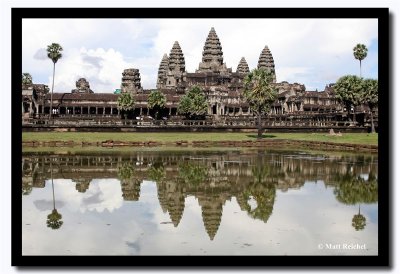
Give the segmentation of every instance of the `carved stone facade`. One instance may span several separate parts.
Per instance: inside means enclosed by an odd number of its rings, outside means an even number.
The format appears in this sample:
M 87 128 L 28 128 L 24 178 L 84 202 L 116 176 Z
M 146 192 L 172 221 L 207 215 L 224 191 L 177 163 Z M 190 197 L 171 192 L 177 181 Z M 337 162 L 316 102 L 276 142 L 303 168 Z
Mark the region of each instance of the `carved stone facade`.
M 73 93 L 95 93 L 90 89 L 90 85 L 88 81 L 84 78 L 81 78 L 76 81 L 76 89 L 74 89 L 70 92 Z
M 122 93 L 126 93 L 128 92 L 134 94 L 142 92 L 141 81 L 140 74 L 138 69 L 131 68 L 129 69 L 125 69 L 123 73 L 122 72 L 123 78 L 122 76 L 121 91 Z

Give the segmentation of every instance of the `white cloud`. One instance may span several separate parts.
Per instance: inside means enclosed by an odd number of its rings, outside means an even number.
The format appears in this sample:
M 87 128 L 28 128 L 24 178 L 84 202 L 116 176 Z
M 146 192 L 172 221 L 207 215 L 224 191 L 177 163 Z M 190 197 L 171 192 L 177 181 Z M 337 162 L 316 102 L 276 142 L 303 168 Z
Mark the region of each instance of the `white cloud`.
M 78 76 L 86 76 L 95 92 L 111 92 L 120 86 L 122 70 L 132 67 L 140 69 L 143 88 L 154 88 L 156 84 L 157 72 L 163 54 L 170 51 L 175 40 L 179 42 L 185 57 L 187 72 L 194 72 L 201 61 L 203 47 L 210 28 L 214 27 L 220 39 L 224 55 L 224 62 L 235 71 L 241 57 L 245 57 L 251 69 L 256 67 L 261 50 L 268 45 L 274 57 L 278 81 L 298 82 L 305 84 L 307 89 L 323 88 L 326 84 L 336 81 L 339 76 L 346 74 L 358 74 L 358 64 L 352 54 L 352 49 L 356 43 L 365 43 L 369 48 L 378 36 L 377 19 L 139 19 L 25 19 L 23 23 L 23 70 L 32 74 L 34 82 L 51 82 L 52 68 L 50 60 L 38 60 L 39 52 L 49 44 L 56 41 L 64 47 L 64 57 L 57 66 L 56 83 L 56 91 L 69 92 L 74 86 Z M 363 62 L 365 76 L 377 78 L 377 54 L 375 46 Z

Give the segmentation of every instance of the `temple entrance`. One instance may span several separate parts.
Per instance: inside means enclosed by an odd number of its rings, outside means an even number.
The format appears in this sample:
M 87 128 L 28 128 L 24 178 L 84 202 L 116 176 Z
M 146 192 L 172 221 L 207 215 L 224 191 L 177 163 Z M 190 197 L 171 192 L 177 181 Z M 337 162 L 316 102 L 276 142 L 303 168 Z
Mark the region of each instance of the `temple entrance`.
M 215 105 L 213 105 L 212 110 L 212 114 L 215 115 L 217 114 L 217 106 Z

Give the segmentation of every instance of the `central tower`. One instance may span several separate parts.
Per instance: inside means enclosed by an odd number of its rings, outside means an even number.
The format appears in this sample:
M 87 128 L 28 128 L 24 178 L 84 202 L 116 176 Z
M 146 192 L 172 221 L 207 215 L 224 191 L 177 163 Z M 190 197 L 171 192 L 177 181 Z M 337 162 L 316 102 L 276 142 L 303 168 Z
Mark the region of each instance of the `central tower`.
M 216 73 L 227 72 L 226 66 L 223 62 L 223 56 L 222 47 L 214 28 L 212 27 L 209 33 L 204 46 L 202 56 L 202 61 L 199 65 L 199 67 L 196 71 L 197 73 L 206 72 L 212 72 Z

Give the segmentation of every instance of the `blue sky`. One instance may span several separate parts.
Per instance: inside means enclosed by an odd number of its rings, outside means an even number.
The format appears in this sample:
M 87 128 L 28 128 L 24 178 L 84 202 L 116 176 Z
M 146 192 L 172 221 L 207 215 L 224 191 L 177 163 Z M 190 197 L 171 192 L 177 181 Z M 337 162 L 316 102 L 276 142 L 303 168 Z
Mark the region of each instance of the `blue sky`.
M 141 75 L 143 88 L 155 88 L 158 69 L 163 53 L 169 53 L 175 40 L 179 42 L 185 56 L 187 72 L 194 72 L 201 61 L 202 50 L 210 28 L 214 27 L 220 39 L 226 65 L 235 71 L 241 57 L 245 57 L 251 69 L 256 67 L 259 55 L 264 46 L 268 45 L 274 57 L 278 82 L 285 81 L 305 84 L 307 90 L 323 90 L 326 84 L 333 83 L 341 76 L 347 74 L 359 74 L 359 62 L 353 58 L 352 48 L 358 43 L 364 43 L 369 49 L 367 58 L 362 62 L 362 72 L 364 77 L 377 78 L 378 48 L 378 28 L 376 19 L 139 19 L 23 19 L 23 72 L 31 73 L 34 83 L 42 83 L 50 85 L 52 73 L 52 63 L 46 56 L 45 47 L 55 41 L 64 47 L 63 56 L 56 65 L 55 92 L 70 92 L 75 86 L 75 81 L 81 77 L 86 77 L 95 92 L 111 92 L 120 87 L 122 71 L 127 68 L 139 68 Z

